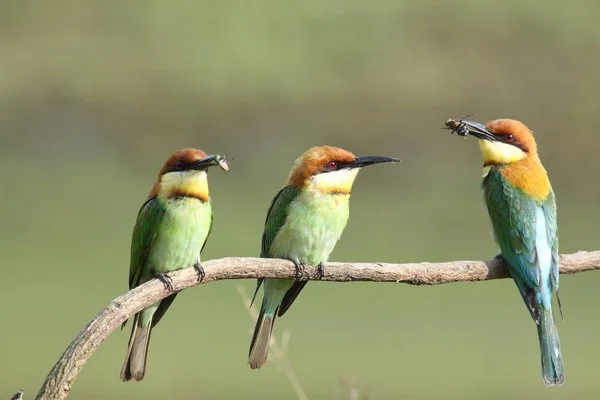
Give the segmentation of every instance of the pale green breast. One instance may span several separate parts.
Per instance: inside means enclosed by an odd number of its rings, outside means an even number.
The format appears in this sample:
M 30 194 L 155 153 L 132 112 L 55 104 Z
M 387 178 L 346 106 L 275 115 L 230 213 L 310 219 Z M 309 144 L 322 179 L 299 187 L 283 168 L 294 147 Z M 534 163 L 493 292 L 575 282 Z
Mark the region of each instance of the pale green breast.
M 285 222 L 275 237 L 269 251 L 273 257 L 293 259 L 308 265 L 316 265 L 326 262 L 330 254 L 333 250 L 345 227 L 349 216 L 349 194 L 328 194 L 317 191 L 302 191 L 289 205 L 289 211 Z
M 211 201 L 203 202 L 198 199 L 189 197 L 178 198 L 165 200 L 165 212 L 155 240 L 150 250 L 148 260 L 150 268 L 158 272 L 167 272 L 192 266 L 195 262 L 200 260 L 200 252 L 207 237 L 210 232 L 212 213 Z

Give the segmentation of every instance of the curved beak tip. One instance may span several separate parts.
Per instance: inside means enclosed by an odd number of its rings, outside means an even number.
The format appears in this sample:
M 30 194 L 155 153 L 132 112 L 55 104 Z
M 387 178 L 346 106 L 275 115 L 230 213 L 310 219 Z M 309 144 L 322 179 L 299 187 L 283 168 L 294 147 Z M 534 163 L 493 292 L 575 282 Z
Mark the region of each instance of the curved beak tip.
M 469 135 L 473 136 L 479 139 L 491 140 L 495 140 L 494 133 L 489 130 L 486 126 L 480 123 L 462 118 L 459 120 L 449 119 L 446 121 L 444 129 L 451 130 L 451 134 L 455 133 L 459 136 L 466 140 L 466 137 Z
M 195 162 L 195 169 L 202 170 L 207 169 L 213 166 L 218 166 L 225 171 L 229 171 L 229 166 L 225 157 L 215 154 L 217 155 L 209 155 Z
M 463 130 L 467 131 L 462 136 L 466 138 L 467 134 L 473 136 L 479 139 L 490 140 L 495 140 L 494 133 L 489 130 L 486 126 L 480 123 L 474 121 L 466 120 L 462 120 L 461 123 L 466 128 Z

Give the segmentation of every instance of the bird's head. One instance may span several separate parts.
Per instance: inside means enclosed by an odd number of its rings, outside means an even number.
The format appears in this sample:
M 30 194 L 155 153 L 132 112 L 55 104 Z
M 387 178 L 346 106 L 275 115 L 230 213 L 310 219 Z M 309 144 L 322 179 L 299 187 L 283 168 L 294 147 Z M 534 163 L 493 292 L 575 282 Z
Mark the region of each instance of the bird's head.
M 208 155 L 200 149 L 186 148 L 177 151 L 170 156 L 159 172 L 158 179 L 150 193 L 150 197 L 157 196 L 162 196 L 168 198 L 184 196 L 199 198 L 204 201 L 208 201 L 209 195 L 207 176 L 207 169 L 213 166 L 220 166 L 223 170 L 228 171 L 228 165 L 224 157 L 217 155 Z
M 496 164 L 509 164 L 520 161 L 529 157 L 537 157 L 537 146 L 532 131 L 524 124 L 518 120 L 506 119 L 499 119 L 488 122 L 486 126 L 472 121 L 468 121 L 469 134 L 478 138 L 485 166 Z
M 310 190 L 317 190 L 326 193 L 349 194 L 351 191 L 353 183 L 361 167 L 386 162 L 398 162 L 399 160 L 395 158 L 375 156 L 369 156 L 357 157 L 350 152 L 339 147 L 327 146 L 319 146 L 311 148 L 295 161 L 294 165 L 287 180 L 286 185 L 293 185 L 299 188 L 307 188 Z

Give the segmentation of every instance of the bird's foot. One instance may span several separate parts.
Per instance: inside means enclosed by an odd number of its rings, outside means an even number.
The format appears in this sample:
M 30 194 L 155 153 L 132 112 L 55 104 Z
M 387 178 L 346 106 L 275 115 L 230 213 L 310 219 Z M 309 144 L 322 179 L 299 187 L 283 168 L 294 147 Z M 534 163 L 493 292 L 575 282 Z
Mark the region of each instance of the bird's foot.
M 205 276 L 205 272 L 203 267 L 199 261 L 196 261 L 193 266 L 196 271 L 198 275 L 198 281 L 202 282 L 204 280 Z
M 502 253 L 499 254 L 494 257 L 495 260 L 498 260 L 506 262 L 506 261 L 503 255 L 502 254 Z
M 154 277 L 162 282 L 164 286 L 169 292 L 173 292 L 174 290 L 172 283 L 172 278 L 166 274 L 165 273 L 155 272 Z
M 305 268 L 304 264 L 296 260 L 292 260 L 293 264 L 294 263 L 296 271 L 296 277 L 297 281 L 299 279 L 303 276 L 305 269 Z
M 324 271 L 325 267 L 324 263 L 319 263 L 317 267 L 317 272 L 319 279 L 322 279 L 324 276 Z

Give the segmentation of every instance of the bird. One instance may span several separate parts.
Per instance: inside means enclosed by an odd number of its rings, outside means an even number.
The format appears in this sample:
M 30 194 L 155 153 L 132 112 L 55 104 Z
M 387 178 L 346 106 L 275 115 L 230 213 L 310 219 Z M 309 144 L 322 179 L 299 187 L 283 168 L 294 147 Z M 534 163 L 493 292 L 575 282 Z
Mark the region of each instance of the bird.
M 533 132 L 521 121 L 510 119 L 496 119 L 484 125 L 471 121 L 466 121 L 470 135 L 478 138 L 483 160 L 482 192 L 491 222 L 494 237 L 501 251 L 497 258 L 504 260 L 532 318 L 536 323 L 541 354 L 542 378 L 545 386 L 564 385 L 564 369 L 558 333 L 553 314 L 552 301 L 555 293 L 562 318 L 562 308 L 559 292 L 559 247 L 556 200 L 547 172 L 541 162 Z
M 132 289 L 154 278 L 160 279 L 168 291 L 173 292 L 171 279 L 166 273 L 192 266 L 196 269 L 200 279 L 204 278 L 204 271 L 200 263 L 200 254 L 204 247 L 212 229 L 213 219 L 212 203 L 209 194 L 207 171 L 210 167 L 217 165 L 227 172 L 229 168 L 225 158 L 218 155 L 207 155 L 202 149 L 186 148 L 177 151 L 170 156 L 158 174 L 158 178 L 146 200 L 139 211 L 132 235 L 129 277 L 129 288 Z M 141 381 L 145 374 L 147 354 L 151 331 L 162 318 L 178 293 L 174 293 L 164 299 L 142 310 L 135 315 L 126 357 L 120 375 L 122 381 Z
M 353 183 L 361 167 L 380 163 L 401 161 L 395 158 L 376 156 L 357 157 L 349 151 L 334 146 L 319 146 L 308 149 L 295 161 L 283 188 L 275 195 L 268 210 L 263 233 L 260 258 L 279 258 L 291 260 L 296 267 L 297 275 L 301 275 L 305 265 L 317 266 L 322 275 L 324 266 L 346 226 L 349 216 L 349 200 Z M 248 362 L 252 370 L 259 368 L 267 361 L 269 343 L 275 318 L 285 314 L 307 282 L 287 279 L 259 279 L 252 299 L 253 303 L 262 283 L 264 287 L 264 294 L 250 346 Z

